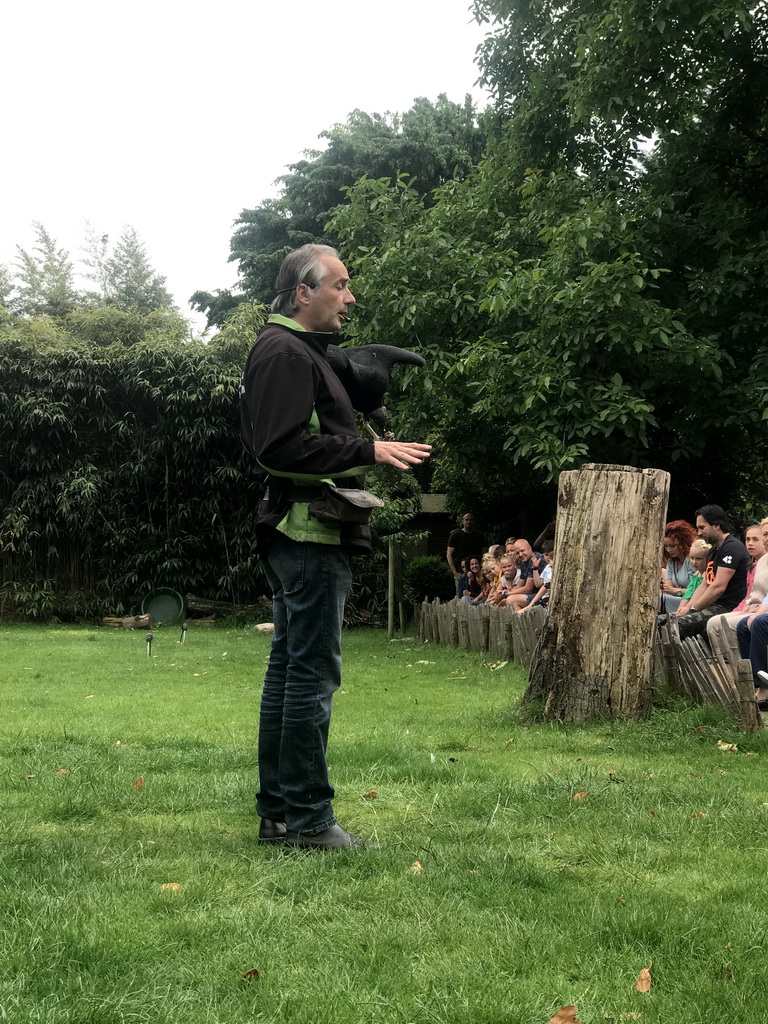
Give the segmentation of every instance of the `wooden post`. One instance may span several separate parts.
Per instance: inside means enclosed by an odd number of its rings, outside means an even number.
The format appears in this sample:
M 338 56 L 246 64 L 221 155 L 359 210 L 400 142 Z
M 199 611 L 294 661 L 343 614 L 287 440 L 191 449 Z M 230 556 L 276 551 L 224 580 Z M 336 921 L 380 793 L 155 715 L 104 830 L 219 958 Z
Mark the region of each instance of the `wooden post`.
M 388 640 L 392 640 L 394 636 L 395 610 L 395 546 L 394 542 L 391 538 L 388 543 Z
M 545 719 L 580 722 L 610 715 L 638 719 L 648 714 L 651 702 L 651 668 L 659 595 L 659 556 L 668 502 L 669 474 L 659 470 L 607 465 L 587 465 L 578 471 L 564 472 L 560 478 L 552 591 L 544 631 L 534 656 L 525 701 L 541 701 Z

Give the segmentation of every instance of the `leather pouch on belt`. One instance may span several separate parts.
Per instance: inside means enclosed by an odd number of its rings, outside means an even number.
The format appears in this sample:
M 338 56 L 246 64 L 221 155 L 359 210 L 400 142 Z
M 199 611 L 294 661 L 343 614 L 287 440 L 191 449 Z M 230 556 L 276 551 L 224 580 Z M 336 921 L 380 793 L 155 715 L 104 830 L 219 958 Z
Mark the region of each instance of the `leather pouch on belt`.
M 383 507 L 384 502 L 374 494 L 365 490 L 340 488 L 330 484 L 322 484 L 320 496 L 313 499 L 308 505 L 308 514 L 322 524 L 333 525 L 346 522 L 368 525 L 373 509 Z

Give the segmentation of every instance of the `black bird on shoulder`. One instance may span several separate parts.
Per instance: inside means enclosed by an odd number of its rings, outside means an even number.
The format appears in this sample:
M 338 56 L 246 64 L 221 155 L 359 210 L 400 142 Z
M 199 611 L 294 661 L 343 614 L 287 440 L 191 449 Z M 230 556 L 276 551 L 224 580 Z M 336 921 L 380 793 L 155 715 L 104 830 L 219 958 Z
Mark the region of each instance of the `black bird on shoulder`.
M 417 353 L 393 346 L 373 344 L 364 346 L 345 348 L 329 345 L 326 353 L 328 361 L 349 395 L 354 409 L 362 413 L 371 432 L 375 438 L 379 437 L 377 430 L 385 434 L 389 420 L 389 415 L 383 403 L 384 396 L 389 386 L 391 368 L 398 363 L 422 367 L 426 365 L 423 357 Z

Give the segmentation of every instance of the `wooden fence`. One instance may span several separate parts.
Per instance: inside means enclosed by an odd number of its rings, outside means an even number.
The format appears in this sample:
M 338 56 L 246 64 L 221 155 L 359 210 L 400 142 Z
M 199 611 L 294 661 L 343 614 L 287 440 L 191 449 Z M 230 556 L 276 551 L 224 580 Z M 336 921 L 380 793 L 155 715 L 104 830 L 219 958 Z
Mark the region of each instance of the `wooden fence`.
M 666 684 L 687 698 L 699 704 L 710 703 L 720 707 L 728 713 L 743 731 L 753 731 L 762 728 L 762 720 L 755 701 L 753 677 L 750 661 L 737 658 L 719 634 L 709 637 L 711 648 L 701 635 L 681 640 L 675 618 L 671 616 L 657 631 L 653 672 L 654 685 L 658 687 Z
M 671 618 L 657 630 L 653 666 L 653 681 L 656 688 L 668 686 L 694 702 L 714 704 L 727 712 L 743 731 L 761 729 L 761 716 L 757 710 L 750 662 L 737 659 L 721 639 L 713 640 L 714 648 L 710 649 L 702 636 L 680 640 L 675 618 Z M 513 660 L 529 669 L 547 611 L 536 607 L 519 616 L 511 607 L 474 606 L 455 600 L 444 603 L 424 600 L 420 607 L 419 626 L 421 640 L 486 653 L 507 661 Z
M 520 615 L 510 608 L 485 605 L 473 606 L 468 603 L 454 600 L 443 604 L 436 598 L 433 602 L 426 599 L 421 606 L 420 617 L 420 639 L 448 646 L 458 647 L 497 656 L 502 660 L 513 660 L 529 669 L 542 624 L 547 616 L 544 608 L 535 607 Z

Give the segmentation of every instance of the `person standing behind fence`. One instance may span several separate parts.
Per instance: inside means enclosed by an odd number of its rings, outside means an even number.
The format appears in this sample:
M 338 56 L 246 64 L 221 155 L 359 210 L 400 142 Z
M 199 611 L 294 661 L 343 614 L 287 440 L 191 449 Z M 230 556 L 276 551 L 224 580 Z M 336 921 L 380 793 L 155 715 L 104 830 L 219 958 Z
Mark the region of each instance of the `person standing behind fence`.
M 468 561 L 474 558 L 481 560 L 485 547 L 485 538 L 481 533 L 475 530 L 475 518 L 473 514 L 468 512 L 463 515 L 461 528 L 453 531 L 449 536 L 447 544 L 446 559 L 457 583 L 457 595 L 458 593 L 458 581 L 461 574 L 457 566 L 464 560 Z
M 733 523 L 721 507 L 716 505 L 706 505 L 696 511 L 696 524 L 700 537 L 714 546 L 708 556 L 704 579 L 695 592 L 686 610 L 679 609 L 677 617 L 681 639 L 705 633 L 707 620 L 714 616 L 732 611 L 746 595 L 746 576 L 750 559 L 744 544 L 732 535 Z

